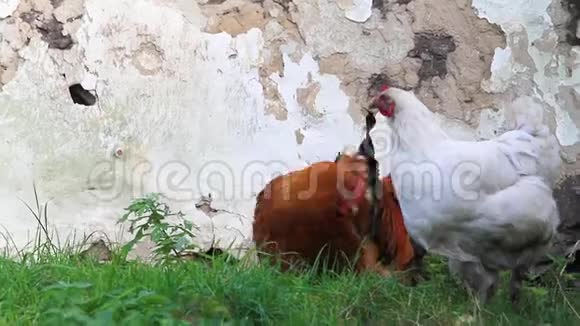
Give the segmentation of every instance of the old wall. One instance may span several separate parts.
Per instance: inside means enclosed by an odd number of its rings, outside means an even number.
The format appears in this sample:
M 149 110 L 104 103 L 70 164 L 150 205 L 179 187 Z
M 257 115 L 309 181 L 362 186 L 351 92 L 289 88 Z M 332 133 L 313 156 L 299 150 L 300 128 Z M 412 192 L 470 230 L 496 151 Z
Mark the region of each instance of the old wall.
M 573 174 L 580 148 L 579 73 L 577 57 L 580 36 L 576 32 L 580 11 L 574 0 L 336 0 L 0 0 L 0 208 L 0 222 L 20 247 L 28 241 L 37 224 L 20 199 L 33 204 L 32 182 L 37 186 L 41 202 L 49 200 L 49 216 L 62 239 L 76 232 L 104 231 L 118 241 L 127 235 L 114 224 L 132 197 L 153 191 L 165 193 L 173 208 L 182 210 L 202 226 L 201 242 L 208 245 L 214 233 L 224 246 L 234 241 L 246 244 L 251 227 L 254 196 L 274 173 L 302 167 L 315 161 L 331 159 L 345 146 L 360 142 L 362 117 L 359 110 L 382 82 L 413 89 L 457 137 L 468 139 L 487 138 L 503 130 L 503 106 L 517 96 L 533 94 L 544 103 L 548 119 L 565 151 L 568 173 Z M 383 156 L 388 152 L 389 129 L 380 128 L 373 133 Z M 214 211 L 196 209 L 195 203 L 206 193 L 212 193 Z

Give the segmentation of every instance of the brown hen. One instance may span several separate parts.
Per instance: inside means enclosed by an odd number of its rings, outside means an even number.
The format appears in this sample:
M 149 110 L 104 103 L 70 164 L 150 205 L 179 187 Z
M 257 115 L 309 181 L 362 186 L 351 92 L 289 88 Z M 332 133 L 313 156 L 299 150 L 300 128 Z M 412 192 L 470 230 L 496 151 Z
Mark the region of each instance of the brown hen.
M 271 262 L 280 262 L 284 271 L 291 266 L 312 266 L 320 258 L 326 268 L 341 271 L 350 264 L 354 264 L 356 272 L 373 271 L 385 276 L 389 274 L 387 267 L 380 261 L 393 262 L 396 270 L 404 270 L 410 266 L 416 255 L 403 221 L 401 210 L 399 206 L 389 177 L 382 179 L 379 195 L 380 220 L 377 240 L 371 236 L 372 222 L 367 186 L 368 170 L 365 158 L 342 155 L 334 162 L 319 162 L 302 169 L 275 178 L 258 195 L 255 210 L 255 220 L 253 226 L 253 239 L 258 247 L 260 260 L 264 260 L 268 256 Z

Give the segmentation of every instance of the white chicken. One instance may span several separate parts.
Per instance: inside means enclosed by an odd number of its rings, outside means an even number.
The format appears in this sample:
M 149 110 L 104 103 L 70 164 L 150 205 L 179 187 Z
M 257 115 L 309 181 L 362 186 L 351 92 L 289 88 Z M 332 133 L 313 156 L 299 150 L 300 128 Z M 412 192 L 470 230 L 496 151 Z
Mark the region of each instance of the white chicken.
M 429 252 L 448 257 L 451 272 L 459 275 L 484 304 L 492 297 L 498 281 L 498 272 L 511 269 L 510 296 L 513 304 L 518 300 L 522 282 L 529 267 L 542 257 L 549 248 L 559 222 L 559 216 L 552 190 L 560 174 L 561 162 L 558 143 L 547 127 L 531 110 L 535 108 L 541 112 L 541 107 L 530 98 L 522 98 L 514 102 L 511 108 L 515 116 L 516 127 L 491 140 L 477 141 L 453 140 L 438 123 L 433 113 L 411 92 L 392 87 L 384 87 L 382 92 L 374 99 L 370 107 L 373 112 L 381 112 L 394 132 L 397 146 L 390 157 L 391 175 L 409 234 Z

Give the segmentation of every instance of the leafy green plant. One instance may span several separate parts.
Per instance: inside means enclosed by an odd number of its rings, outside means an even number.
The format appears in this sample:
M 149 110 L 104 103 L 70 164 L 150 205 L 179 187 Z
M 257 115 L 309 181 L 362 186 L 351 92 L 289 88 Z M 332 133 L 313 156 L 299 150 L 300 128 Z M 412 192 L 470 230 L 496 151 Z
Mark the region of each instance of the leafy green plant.
M 192 223 L 183 219 L 184 215 L 182 212 L 172 212 L 168 205 L 159 201 L 159 194 L 153 193 L 137 199 L 132 202 L 125 210 L 127 211 L 120 220 L 119 223 L 129 221 L 130 225 L 129 232 L 135 235 L 133 239 L 123 246 L 122 250 L 124 257 L 132 249 L 137 242 L 147 237 L 155 243 L 154 253 L 156 257 L 162 263 L 173 261 L 184 253 L 197 247 L 188 239 L 195 237 L 192 231 L 198 228 Z M 176 216 L 184 221 L 177 224 L 169 223 L 165 220 L 171 216 Z

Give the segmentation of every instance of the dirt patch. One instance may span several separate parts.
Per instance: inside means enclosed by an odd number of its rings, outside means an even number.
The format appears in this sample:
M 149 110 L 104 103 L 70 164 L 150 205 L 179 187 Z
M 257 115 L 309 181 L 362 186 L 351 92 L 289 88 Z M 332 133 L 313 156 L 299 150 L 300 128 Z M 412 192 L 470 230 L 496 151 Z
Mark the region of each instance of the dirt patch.
M 409 54 L 410 57 L 419 58 L 423 61 L 418 72 L 419 80 L 427 80 L 437 76 L 443 79 L 447 76 L 447 58 L 450 53 L 456 51 L 456 45 L 452 36 L 445 33 L 422 32 L 415 35 L 415 47 Z
M 225 32 L 233 36 L 236 36 L 246 32 L 253 28 L 257 28 L 262 29 L 267 21 L 267 15 L 262 6 L 257 3 L 249 2 L 232 7 L 225 7 L 223 3 L 219 2 L 220 6 L 213 6 L 209 3 L 203 7 L 204 12 L 209 18 L 205 31 L 209 33 L 218 33 Z
M 321 113 L 316 110 L 315 102 L 319 92 L 320 92 L 321 86 L 318 82 L 313 82 L 309 73 L 309 83 L 306 87 L 302 88 L 298 88 L 296 91 L 296 98 L 299 105 L 301 106 L 303 114 L 311 116 L 319 119 L 323 117 Z
M 261 77 L 261 82 L 263 87 L 265 100 L 265 110 L 267 115 L 272 115 L 278 120 L 282 121 L 287 120 L 288 114 L 287 110 L 285 107 L 285 103 L 283 99 L 280 95 L 276 84 L 270 79 L 266 77 Z
M 52 18 L 44 22 L 39 26 L 36 27 L 42 35 L 42 39 L 49 44 L 49 48 L 53 48 L 57 49 L 66 50 L 70 49 L 74 44 L 71 35 L 63 35 L 63 27 L 62 23 L 58 22 L 54 16 Z

